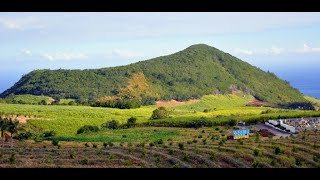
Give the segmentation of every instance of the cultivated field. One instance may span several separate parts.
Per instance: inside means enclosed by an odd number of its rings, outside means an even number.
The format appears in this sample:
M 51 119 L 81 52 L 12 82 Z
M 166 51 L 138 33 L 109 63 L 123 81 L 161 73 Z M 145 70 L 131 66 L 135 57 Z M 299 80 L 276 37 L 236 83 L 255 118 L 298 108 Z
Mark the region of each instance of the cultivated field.
M 254 167 L 263 168 L 277 168 L 320 167 L 320 155 L 319 132 L 313 131 L 302 132 L 297 136 L 273 140 L 254 135 L 246 140 L 225 140 L 228 129 L 224 127 L 217 127 L 194 129 L 172 128 L 151 128 L 136 128 L 124 130 L 115 130 L 109 132 L 110 138 L 114 138 L 127 139 L 128 141 L 108 143 L 60 142 L 57 146 L 52 145 L 51 141 L 35 142 L 32 140 L 14 143 L 14 148 L 7 147 L 0 150 L 0 167 L 79 167 L 83 168 L 96 167 L 117 167 L 150 168 L 154 167 L 167 168 L 192 168 L 196 167 L 207 168 L 250 168 Z M 147 133 L 145 139 L 133 136 L 139 136 L 137 132 Z M 168 131 L 164 135 L 160 135 L 155 132 Z M 120 134 L 128 136 L 120 138 Z M 151 136 L 147 135 L 149 132 Z

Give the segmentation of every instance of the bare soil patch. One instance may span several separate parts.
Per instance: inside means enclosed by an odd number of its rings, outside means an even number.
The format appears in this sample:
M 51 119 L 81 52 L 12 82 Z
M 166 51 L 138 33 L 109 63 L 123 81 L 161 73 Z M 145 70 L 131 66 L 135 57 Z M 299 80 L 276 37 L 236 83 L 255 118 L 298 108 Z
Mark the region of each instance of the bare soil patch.
M 255 99 L 250 100 L 248 103 L 248 105 L 255 106 L 267 106 L 268 104 L 269 103 L 258 100 L 254 98 Z
M 192 99 L 194 100 L 184 101 L 182 102 L 174 100 L 168 101 L 157 101 L 156 103 L 157 107 L 171 107 L 185 105 L 194 103 L 199 102 L 201 101 L 198 99 Z
M 32 119 L 39 119 L 41 118 L 32 117 L 34 116 L 22 115 L 4 115 L 0 116 L 2 118 L 7 118 L 15 120 L 17 120 L 20 122 L 18 123 L 25 124 L 27 123 L 27 120 Z

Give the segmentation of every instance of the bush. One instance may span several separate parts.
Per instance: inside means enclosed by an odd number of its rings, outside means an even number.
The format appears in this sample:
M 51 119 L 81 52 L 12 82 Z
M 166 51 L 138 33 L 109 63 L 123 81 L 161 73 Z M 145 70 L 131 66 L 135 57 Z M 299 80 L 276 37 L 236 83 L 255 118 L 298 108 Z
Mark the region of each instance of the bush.
M 151 147 L 155 146 L 156 145 L 152 142 L 150 142 L 149 145 Z
M 14 151 L 12 151 L 9 158 L 10 163 L 14 163 L 16 160 L 16 152 Z
M 253 154 L 255 155 L 253 156 L 258 156 L 259 154 L 259 150 L 257 149 L 255 149 Z
M 93 143 L 92 146 L 93 148 L 97 148 L 97 144 Z
M 107 148 L 108 145 L 105 141 L 103 144 L 104 148 Z
M 85 126 L 80 127 L 77 132 L 77 134 L 79 134 L 91 132 L 95 132 L 99 131 L 99 128 L 96 126 L 89 125 L 85 125 Z
M 168 117 L 168 113 L 166 109 L 163 107 L 161 107 L 153 111 L 151 118 L 152 119 L 163 119 Z
M 75 101 L 71 101 L 67 103 L 69 104 L 68 105 L 72 106 L 76 105 L 76 102 Z
M 128 127 L 132 127 L 136 126 L 136 122 L 137 118 L 133 117 L 130 117 L 127 121 L 127 125 Z
M 184 150 L 184 144 L 181 142 L 179 143 L 178 144 L 180 150 Z
M 109 129 L 118 129 L 119 127 L 119 122 L 116 120 L 112 120 L 110 121 L 109 121 L 103 124 L 102 126 Z
M 231 119 L 228 121 L 228 125 L 231 126 L 236 126 L 237 124 L 237 120 L 233 119 Z
M 55 139 L 52 140 L 52 145 L 54 146 L 58 146 L 59 145 L 59 141 Z
M 56 132 L 54 131 L 46 131 L 44 132 L 43 133 L 43 137 L 52 137 L 56 135 Z
M 302 164 L 302 160 L 300 158 L 296 158 L 295 160 L 295 164 L 298 166 L 301 166 Z
M 81 164 L 88 165 L 89 163 L 89 159 L 86 157 L 85 156 L 83 160 L 81 160 Z
M 32 137 L 32 133 L 31 132 L 27 132 L 25 133 L 19 133 L 15 138 L 19 140 L 20 141 L 30 139 Z
M 115 145 L 111 142 L 108 142 L 109 147 L 113 147 Z
M 89 144 L 87 143 L 83 144 L 86 146 L 84 147 L 89 147 Z
M 158 143 L 156 144 L 163 144 L 163 139 L 160 139 L 154 142 Z
M 276 154 L 280 154 L 281 150 L 279 147 L 275 147 L 274 151 L 275 153 Z
M 209 109 L 203 109 L 205 110 L 202 112 L 207 113 L 209 112 Z
M 199 118 L 201 119 L 195 120 L 192 121 L 187 124 L 187 127 L 192 128 L 196 128 L 196 129 L 198 128 L 212 126 L 212 124 L 207 118 L 203 117 Z
M 188 154 L 186 153 L 185 152 L 183 159 L 185 161 L 189 161 L 190 158 Z

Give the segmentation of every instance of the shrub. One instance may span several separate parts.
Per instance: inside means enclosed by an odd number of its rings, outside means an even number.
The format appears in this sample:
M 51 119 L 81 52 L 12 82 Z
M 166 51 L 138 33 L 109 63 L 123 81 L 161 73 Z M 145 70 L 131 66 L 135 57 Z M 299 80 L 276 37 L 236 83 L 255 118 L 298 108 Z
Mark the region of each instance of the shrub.
M 160 139 L 155 142 L 158 144 L 163 144 L 163 139 Z
M 171 149 L 169 149 L 168 152 L 169 155 L 172 155 L 173 154 L 173 150 Z
M 184 150 L 184 144 L 181 142 L 179 142 L 178 145 L 180 150 Z
M 77 132 L 77 134 L 79 134 L 91 132 L 95 132 L 99 131 L 99 128 L 96 126 L 89 125 L 85 125 L 85 126 L 80 127 Z
M 136 126 L 136 122 L 137 118 L 133 117 L 130 117 L 127 121 L 127 125 L 128 127 L 132 127 Z
M 127 135 L 122 135 L 123 138 L 127 138 Z
M 209 109 L 204 109 L 203 111 L 204 113 L 208 113 L 209 111 Z
M 107 148 L 108 145 L 105 141 L 103 144 L 104 148 Z
M 281 150 L 279 147 L 275 147 L 274 151 L 275 153 L 276 154 L 280 154 Z
M 206 143 L 207 139 L 203 139 L 203 144 L 205 145 L 207 142 Z
M 205 130 L 202 130 L 201 133 L 205 133 Z
M 27 132 L 25 133 L 19 133 L 15 138 L 19 140 L 20 141 L 30 139 L 32 137 L 32 133 L 31 132 Z
M 67 103 L 69 104 L 68 105 L 72 106 L 76 105 L 76 102 L 75 101 L 71 101 Z
M 237 120 L 233 119 L 231 119 L 228 121 L 228 125 L 231 126 L 236 126 L 237 124 Z
M 151 147 L 155 146 L 156 145 L 152 142 L 150 142 L 149 145 Z
M 109 147 L 113 147 L 114 146 L 113 142 L 108 142 Z
M 93 148 L 97 148 L 97 144 L 93 143 L 92 146 Z
M 75 158 L 75 153 L 76 152 L 72 151 L 69 156 L 72 160 L 73 159 Z
M 59 145 L 59 141 L 55 139 L 52 140 L 52 145 L 54 146 L 58 146 Z
M 221 130 L 217 127 L 214 129 L 217 131 Z
M 4 155 L 4 150 L 2 148 L 0 151 L 0 157 L 1 159 Z
M 9 158 L 10 163 L 14 163 L 16 160 L 16 152 L 14 151 L 12 151 Z
M 270 164 L 271 166 L 275 166 L 276 165 L 276 161 L 273 159 Z
M 163 119 L 168 117 L 168 111 L 163 107 L 161 107 L 153 111 L 151 118 L 152 119 Z
M 85 156 L 83 160 L 81 160 L 81 164 L 88 165 L 89 163 L 89 159 L 86 157 Z
M 202 135 L 198 135 L 199 140 L 201 137 L 202 139 Z
M 56 135 L 56 132 L 52 130 L 53 131 L 47 131 L 43 132 L 43 137 L 52 137 Z
M 116 120 L 112 120 L 110 121 L 109 121 L 103 124 L 102 126 L 109 129 L 118 129 L 119 127 L 119 122 Z
M 301 166 L 302 164 L 302 160 L 300 158 L 296 158 L 295 160 L 295 164 L 298 166 Z
M 84 147 L 90 147 L 88 143 L 83 144 L 86 146 Z
M 259 150 L 257 149 L 255 149 L 253 154 L 255 155 L 253 156 L 258 156 L 259 154 Z
M 193 143 L 197 143 L 197 140 L 195 139 L 194 138 Z
M 189 161 L 190 157 L 189 158 L 189 154 L 185 153 L 183 159 L 185 161 Z
M 194 128 L 198 129 L 196 128 L 207 127 L 212 126 L 212 124 L 207 118 L 203 117 L 199 118 L 201 119 L 190 121 L 192 122 L 187 123 L 187 127 L 190 128 Z
M 215 155 L 216 154 L 212 153 L 210 155 L 210 160 L 213 161 L 216 159 Z

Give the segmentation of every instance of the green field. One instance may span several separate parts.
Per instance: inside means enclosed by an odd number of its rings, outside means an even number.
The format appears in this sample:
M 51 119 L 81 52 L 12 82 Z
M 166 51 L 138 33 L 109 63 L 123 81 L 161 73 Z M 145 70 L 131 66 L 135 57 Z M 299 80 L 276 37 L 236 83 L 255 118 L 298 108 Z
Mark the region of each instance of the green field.
M 131 117 L 137 117 L 138 126 L 156 126 L 179 127 L 186 127 L 186 124 L 192 121 L 205 118 L 214 125 L 225 125 L 230 118 L 238 120 L 242 120 L 253 123 L 262 122 L 263 120 L 289 117 L 297 117 L 320 116 L 320 111 L 287 110 L 267 107 L 254 107 L 246 106 L 246 102 L 253 98 L 249 96 L 230 95 L 218 96 L 209 95 L 203 97 L 200 102 L 186 105 L 168 108 L 169 113 L 169 117 L 161 120 L 150 120 L 152 113 L 156 108 L 155 106 L 146 106 L 136 109 L 125 109 L 107 108 L 83 106 L 34 105 L 18 104 L 1 104 L 0 109 L 0 114 L 5 116 L 12 115 L 25 116 L 29 117 L 27 128 L 34 130 L 38 132 L 52 130 L 56 132 L 56 138 L 65 140 L 86 141 L 136 141 L 144 138 L 137 133 L 129 133 L 130 139 L 125 139 L 116 136 L 109 137 L 108 132 L 112 131 L 114 133 L 119 131 L 118 135 L 125 135 L 126 130 L 101 130 L 97 133 L 76 135 L 77 130 L 84 125 L 94 125 L 100 127 L 104 123 L 113 119 L 118 121 L 122 124 L 126 123 L 127 119 Z M 153 140 L 155 138 L 165 136 L 173 132 L 155 132 L 145 137 Z M 208 112 L 203 112 L 203 109 L 208 109 Z

